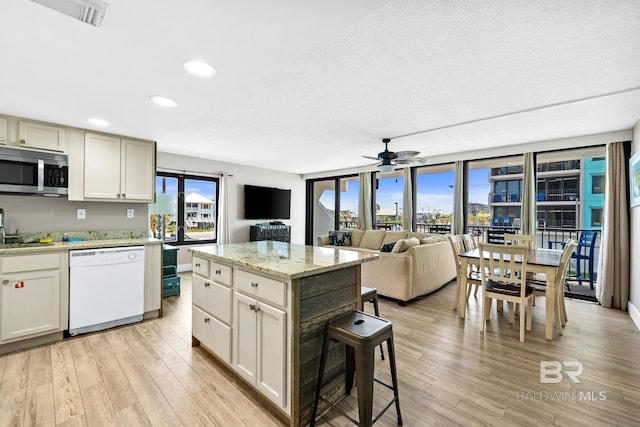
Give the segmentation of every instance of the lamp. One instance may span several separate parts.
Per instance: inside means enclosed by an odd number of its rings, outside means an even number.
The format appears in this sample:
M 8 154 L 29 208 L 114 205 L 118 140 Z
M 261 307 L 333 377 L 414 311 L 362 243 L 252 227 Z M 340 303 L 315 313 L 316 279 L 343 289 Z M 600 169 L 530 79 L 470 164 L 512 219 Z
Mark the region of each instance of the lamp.
M 389 174 L 395 171 L 395 166 L 388 157 L 383 159 L 381 164 L 379 166 L 378 164 L 378 169 L 381 174 Z

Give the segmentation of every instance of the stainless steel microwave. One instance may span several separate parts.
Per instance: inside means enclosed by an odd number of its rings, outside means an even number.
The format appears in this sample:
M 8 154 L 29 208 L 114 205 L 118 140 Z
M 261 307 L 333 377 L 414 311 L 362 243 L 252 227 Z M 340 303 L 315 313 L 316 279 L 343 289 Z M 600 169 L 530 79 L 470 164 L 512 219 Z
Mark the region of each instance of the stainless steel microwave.
M 66 155 L 4 147 L 0 147 L 0 193 L 9 194 L 39 195 L 48 196 L 64 196 L 68 194 L 68 163 Z

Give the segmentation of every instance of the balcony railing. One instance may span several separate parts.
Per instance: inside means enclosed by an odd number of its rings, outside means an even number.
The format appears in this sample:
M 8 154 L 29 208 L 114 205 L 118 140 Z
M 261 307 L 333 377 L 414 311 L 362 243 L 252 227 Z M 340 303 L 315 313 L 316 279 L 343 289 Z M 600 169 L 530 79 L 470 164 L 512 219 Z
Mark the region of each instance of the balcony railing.
M 566 188 L 562 189 L 550 189 L 546 191 L 539 191 L 536 197 L 538 202 L 545 201 L 553 201 L 557 202 L 562 201 L 577 201 L 579 197 L 579 193 L 577 188 Z
M 538 164 L 537 168 L 538 172 L 551 172 L 555 171 L 576 170 L 580 170 L 580 160 L 572 160 L 570 161 L 564 161 L 558 162 L 544 163 Z

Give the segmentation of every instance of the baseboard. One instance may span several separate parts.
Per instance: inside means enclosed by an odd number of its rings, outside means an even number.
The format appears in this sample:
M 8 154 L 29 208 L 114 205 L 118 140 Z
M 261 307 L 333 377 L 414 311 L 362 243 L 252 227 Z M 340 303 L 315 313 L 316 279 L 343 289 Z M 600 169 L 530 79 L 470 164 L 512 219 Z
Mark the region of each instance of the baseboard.
M 635 306 L 630 302 L 628 302 L 627 307 L 628 305 L 628 309 L 630 316 L 638 329 L 640 330 L 640 312 L 636 306 Z
M 177 267 L 177 271 L 180 272 L 191 271 L 192 269 L 192 265 L 190 264 L 179 264 Z

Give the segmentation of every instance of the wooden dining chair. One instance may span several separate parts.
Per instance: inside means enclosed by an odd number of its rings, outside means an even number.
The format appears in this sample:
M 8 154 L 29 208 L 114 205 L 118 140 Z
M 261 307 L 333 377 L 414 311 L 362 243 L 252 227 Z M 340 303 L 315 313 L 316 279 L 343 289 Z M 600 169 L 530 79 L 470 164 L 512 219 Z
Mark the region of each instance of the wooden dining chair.
M 478 248 L 478 241 L 475 235 L 467 233 L 462 235 L 466 252 L 467 251 L 470 251 Z M 472 272 L 479 272 L 480 267 L 471 263 L 470 268 Z M 479 282 L 474 288 L 474 297 L 477 296 L 478 291 L 480 287 Z M 467 297 L 470 295 L 468 293 Z
M 558 332 L 561 336 L 563 333 L 563 327 L 568 319 L 566 311 L 564 289 L 564 285 L 569 264 L 578 242 L 573 239 L 569 239 L 565 244 L 561 257 L 558 269 L 554 278 L 555 300 L 555 311 L 554 315 Z M 528 280 L 528 285 L 534 289 L 534 303 L 536 295 L 546 296 L 546 282 L 539 280 Z
M 535 249 L 537 246 L 537 235 L 514 234 L 512 233 L 504 233 L 504 243 L 507 245 L 523 245 L 530 249 Z
M 466 292 L 466 298 L 468 299 L 470 295 L 472 286 L 475 286 L 475 290 L 474 295 L 477 295 L 477 291 L 481 284 L 481 276 L 479 272 L 475 271 L 471 268 L 464 272 L 461 271 L 462 267 L 459 257 L 460 254 L 466 251 L 464 243 L 464 239 L 462 235 L 450 235 L 448 236 L 456 263 L 457 276 L 458 280 L 456 292 L 456 297 L 454 303 L 454 308 L 456 310 L 461 292 Z
M 528 248 L 523 245 L 488 244 L 480 243 L 479 248 L 483 254 L 480 258 L 482 285 L 482 307 L 481 330 L 484 334 L 485 324 L 490 315 L 491 300 L 506 301 L 512 306 L 516 304 L 523 308 L 520 311 L 520 341 L 524 343 L 525 333 L 525 319 L 526 321 L 526 330 L 531 330 L 532 318 L 532 308 L 533 288 L 526 284 L 526 272 Z M 509 317 L 509 323 L 513 323 L 515 310 L 510 310 Z M 521 274 L 513 274 L 518 271 Z M 527 308 L 525 313 L 525 303 Z

